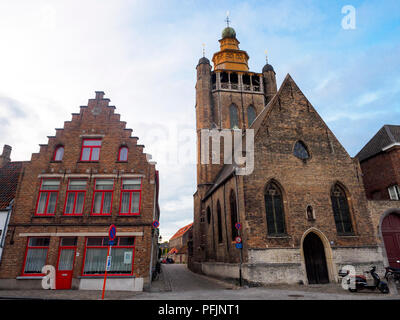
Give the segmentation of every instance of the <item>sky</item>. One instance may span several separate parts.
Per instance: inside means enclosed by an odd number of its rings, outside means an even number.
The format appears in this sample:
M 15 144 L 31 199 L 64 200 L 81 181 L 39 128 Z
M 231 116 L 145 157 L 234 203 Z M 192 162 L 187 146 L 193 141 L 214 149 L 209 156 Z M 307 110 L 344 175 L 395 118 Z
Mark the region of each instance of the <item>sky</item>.
M 30 160 L 31 154 L 39 151 L 39 144 L 47 144 L 47 135 L 55 135 L 55 128 L 59 128 L 98 91 L 104 91 L 127 125 L 145 146 L 145 152 L 151 154 L 160 172 L 160 230 L 163 241 L 168 240 L 179 228 L 193 221 L 193 197 L 196 187 L 195 86 L 197 64 L 205 45 L 205 55 L 211 60 L 213 53 L 219 50 L 219 41 L 228 10 L 231 24 L 235 30 L 242 50 L 246 50 L 250 57 L 249 66 L 251 71 L 260 72 L 265 62 L 265 49 L 276 72 L 278 88 L 288 72 L 351 156 L 355 155 L 384 124 L 400 124 L 400 4 L 399 0 L 343 1 L 307 1 L 293 0 L 253 1 L 159 0 L 155 1 L 103 0 L 34 0 L 1 0 L 0 5 L 0 38 L 2 42 L 0 53 L 0 147 L 6 143 L 12 146 L 12 160 Z M 350 13 L 341 9 L 348 4 L 355 9 L 355 24 L 350 29 L 341 23 Z

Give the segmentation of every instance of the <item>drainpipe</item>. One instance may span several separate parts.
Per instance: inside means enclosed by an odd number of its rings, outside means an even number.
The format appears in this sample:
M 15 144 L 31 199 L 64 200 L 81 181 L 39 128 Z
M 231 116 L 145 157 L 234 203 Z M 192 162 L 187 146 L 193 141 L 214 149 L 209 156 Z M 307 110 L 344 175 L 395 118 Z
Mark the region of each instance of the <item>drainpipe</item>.
M 242 271 L 243 253 L 242 255 L 243 247 L 243 239 L 241 230 L 238 230 L 238 235 L 242 237 L 242 248 L 238 250 L 240 250 L 240 255 L 239 274 L 239 283 L 241 287 L 242 285 Z M 240 224 L 239 204 L 238 182 L 238 177 L 235 173 L 236 191 L 236 197 L 237 215 L 237 220 Z M 243 229 L 243 226 L 242 227 Z
M 1 234 L 0 245 L 1 250 L 0 253 L 0 262 L 1 262 L 3 247 L 4 247 L 7 231 L 7 229 L 9 221 L 11 215 L 14 202 L 14 198 L 10 203 L 8 207 L 6 208 L 7 210 L 7 215 L 5 223 L 5 226 L 2 235 Z
M 152 229 L 151 232 L 152 235 L 152 230 L 154 230 L 154 235 L 151 236 L 151 248 L 150 265 L 149 270 L 150 268 L 149 277 L 149 287 L 151 290 L 152 280 L 152 272 L 153 262 L 154 246 L 153 242 L 154 240 L 154 236 L 156 233 L 156 229 Z M 156 210 L 156 195 L 157 185 L 155 181 L 155 183 L 153 201 L 153 221 L 155 220 Z M 157 236 L 157 243 L 158 241 L 158 234 Z

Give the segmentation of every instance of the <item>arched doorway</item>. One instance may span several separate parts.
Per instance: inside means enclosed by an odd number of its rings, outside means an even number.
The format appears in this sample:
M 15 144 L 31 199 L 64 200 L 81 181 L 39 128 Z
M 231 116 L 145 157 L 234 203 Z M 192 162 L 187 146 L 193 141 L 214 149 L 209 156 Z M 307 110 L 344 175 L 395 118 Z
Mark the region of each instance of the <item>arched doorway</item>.
M 382 235 L 384 242 L 385 247 L 389 266 L 393 267 L 400 268 L 400 263 L 396 261 L 400 261 L 400 215 L 395 213 L 391 213 L 386 216 L 383 220 L 381 225 Z
M 319 236 L 313 232 L 309 232 L 305 237 L 303 243 L 303 250 L 307 276 L 309 284 L 316 284 L 329 283 L 329 278 L 326 260 L 325 251 L 323 244 Z

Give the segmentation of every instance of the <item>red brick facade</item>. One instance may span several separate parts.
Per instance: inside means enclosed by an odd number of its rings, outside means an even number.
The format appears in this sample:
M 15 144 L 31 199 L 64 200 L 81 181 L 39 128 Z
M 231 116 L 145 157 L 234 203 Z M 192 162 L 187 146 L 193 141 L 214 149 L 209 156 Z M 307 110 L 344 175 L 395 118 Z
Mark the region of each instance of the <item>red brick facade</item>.
M 106 237 L 111 223 L 117 226 L 117 236 L 134 237 L 133 273 L 124 277 L 138 282 L 125 288 L 117 287 L 121 290 L 136 290 L 149 284 L 150 272 L 154 258 L 157 252 L 153 246 L 157 243 L 157 235 L 152 226 L 152 221 L 159 218 L 158 193 L 158 173 L 153 162 L 149 162 L 147 156 L 143 151 L 144 146 L 137 143 L 138 137 L 131 136 L 132 130 L 126 128 L 126 123 L 120 120 L 120 115 L 114 112 L 115 107 L 109 105 L 109 99 L 104 98 L 104 92 L 96 92 L 96 98 L 89 100 L 88 106 L 81 106 L 80 113 L 72 113 L 72 121 L 66 121 L 63 128 L 56 129 L 56 135 L 48 137 L 48 144 L 40 146 L 40 152 L 34 154 L 23 170 L 16 195 L 14 209 L 9 226 L 6 241 L 6 245 L 0 267 L 0 286 L 5 287 L 28 287 L 32 281 L 26 280 L 22 277 L 28 237 L 39 236 L 50 237 L 50 242 L 46 264 L 56 266 L 59 252 L 60 237 L 77 237 L 76 257 L 74 261 L 72 288 L 81 287 L 82 279 L 96 278 L 82 276 L 85 252 L 85 242 L 88 237 Z M 120 215 L 122 181 L 126 179 L 141 179 L 141 191 L 139 213 L 135 215 Z M 115 181 L 112 193 L 111 213 L 107 215 L 92 215 L 95 179 L 109 179 Z M 65 215 L 65 207 L 68 183 L 72 179 L 81 179 L 87 181 L 83 213 L 79 215 Z M 46 215 L 37 214 L 40 186 L 42 179 L 54 179 L 60 181 L 57 201 L 54 214 Z M 101 139 L 100 157 L 98 161 L 81 161 L 82 145 L 84 139 Z M 119 150 L 122 145 L 128 148 L 128 161 L 118 161 Z M 62 161 L 54 161 L 54 153 L 58 146 L 64 146 L 64 153 Z M 110 283 L 118 281 L 116 276 Z M 35 282 L 36 287 L 41 285 Z

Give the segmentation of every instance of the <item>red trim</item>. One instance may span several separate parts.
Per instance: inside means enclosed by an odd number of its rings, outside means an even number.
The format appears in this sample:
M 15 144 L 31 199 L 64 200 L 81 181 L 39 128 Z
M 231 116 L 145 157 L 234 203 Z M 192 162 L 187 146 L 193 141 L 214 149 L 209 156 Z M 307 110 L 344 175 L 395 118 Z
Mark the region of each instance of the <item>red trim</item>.
M 128 216 L 136 216 L 140 215 L 141 208 L 141 204 L 142 188 L 143 179 L 139 178 L 140 180 L 140 188 L 138 189 L 123 189 L 123 181 L 126 180 L 131 179 L 129 178 L 124 178 L 126 179 L 121 179 L 121 194 L 120 198 L 119 215 Z M 122 203 L 123 193 L 128 193 L 130 194 L 129 199 L 129 212 L 122 213 L 121 211 Z M 133 193 L 139 193 L 139 211 L 137 212 L 131 212 L 132 196 Z
M 59 194 L 60 184 L 58 190 L 42 190 L 43 179 L 44 180 L 58 180 L 60 183 L 61 185 L 61 182 L 59 178 L 41 178 L 39 192 L 36 204 L 35 215 L 42 216 L 54 216 L 55 213 L 57 209 L 58 198 Z M 53 213 L 47 213 L 48 205 L 51 193 L 57 193 L 57 196 L 54 211 Z M 42 193 L 47 193 L 46 202 L 44 210 L 44 213 L 38 213 L 38 206 L 40 198 Z
M 113 181 L 113 186 L 111 190 L 96 190 L 96 185 L 97 177 L 94 182 L 94 188 L 92 200 L 91 215 L 104 216 L 108 216 L 112 214 L 113 198 L 114 189 L 115 185 L 115 179 L 112 179 Z M 103 213 L 104 194 L 111 192 L 110 208 L 110 212 L 108 213 Z M 100 213 L 97 213 L 93 212 L 94 208 L 94 204 L 95 198 L 96 193 L 102 193 L 101 204 Z M 100 178 L 97 180 L 112 180 L 110 179 L 104 178 Z
M 127 162 L 128 160 L 128 156 L 129 150 L 127 146 L 122 146 L 119 148 L 118 161 L 123 162 Z M 127 148 L 127 152 L 126 159 L 124 160 L 121 159 L 121 150 L 125 148 L 126 150 Z
M 84 142 L 87 141 L 98 141 L 102 142 L 102 139 L 94 138 L 83 139 L 82 142 L 81 153 L 80 157 L 80 161 L 88 162 L 93 161 L 99 161 L 100 157 L 101 145 L 99 146 L 84 146 Z M 99 150 L 99 154 L 98 159 L 92 159 L 92 152 L 94 148 L 98 148 Z M 82 158 L 84 149 L 90 149 L 89 158 L 90 159 L 84 160 Z
M 34 276 L 41 277 L 45 275 L 42 273 L 35 273 L 33 274 L 24 272 L 26 263 L 27 255 L 29 249 L 47 249 L 45 265 L 47 264 L 49 250 L 50 244 L 50 237 L 28 237 L 27 240 L 26 248 L 25 252 L 24 261 L 22 267 L 21 276 Z M 34 246 L 30 247 L 29 244 L 29 242 L 31 238 L 49 238 L 49 246 Z
M 64 204 L 64 209 L 63 211 L 64 215 L 69 216 L 81 216 L 83 213 L 85 207 L 86 195 L 86 191 L 88 183 L 88 180 L 86 179 L 74 178 L 70 178 L 68 181 L 67 189 Z M 86 182 L 86 188 L 81 190 L 69 190 L 70 181 L 72 180 L 85 180 Z M 74 198 L 74 203 L 72 213 L 66 213 L 65 211 L 69 193 L 75 193 Z M 75 211 L 76 207 L 77 195 L 79 193 L 84 193 L 84 197 L 82 211 L 81 213 L 76 213 Z
M 90 238 L 100 238 L 104 239 L 109 237 L 85 237 L 85 247 L 82 266 L 81 275 L 83 277 L 89 277 L 96 276 L 103 277 L 105 273 L 93 274 L 84 274 L 84 269 L 86 260 L 86 256 L 87 248 L 101 248 L 105 249 L 109 247 L 108 245 L 96 246 L 87 246 L 87 240 Z M 113 249 L 130 248 L 132 249 L 132 254 L 131 273 L 129 274 L 125 273 L 121 274 L 111 274 L 107 273 L 107 276 L 131 276 L 135 274 L 133 273 L 134 267 L 134 261 L 135 253 L 136 241 L 136 237 L 132 236 L 133 239 L 134 237 L 134 244 L 131 246 L 125 246 L 113 245 L 112 247 Z M 125 236 L 123 237 L 117 237 L 118 239 L 118 244 L 120 240 L 120 238 L 130 238 L 130 236 Z

